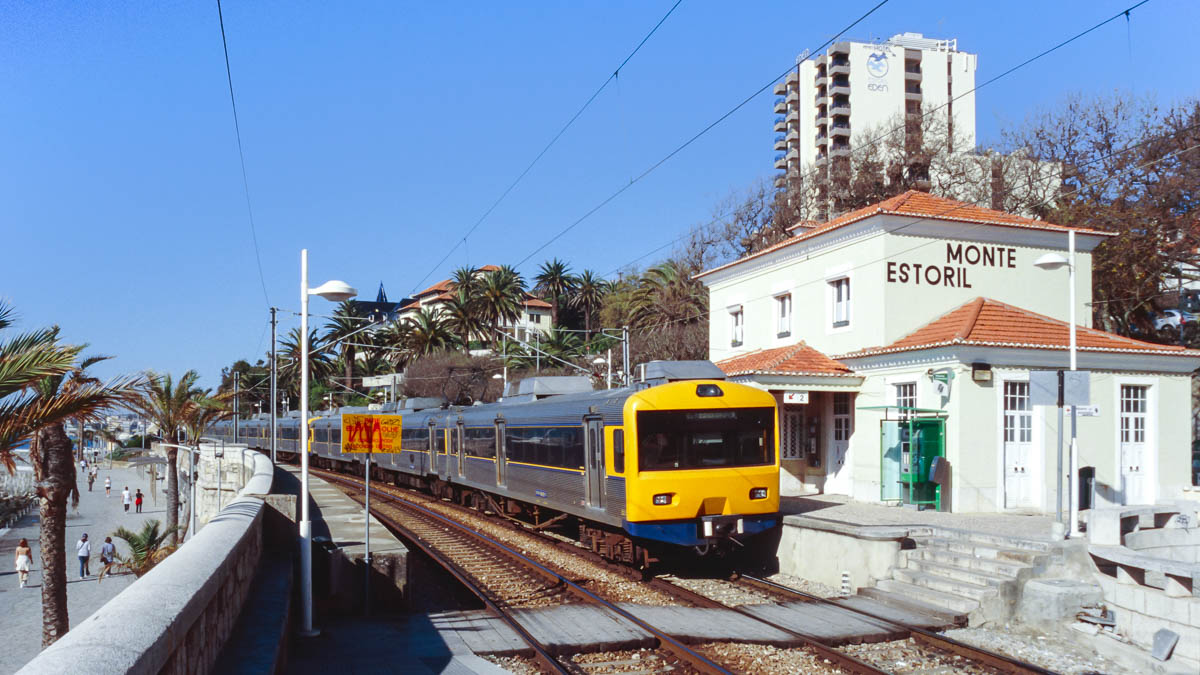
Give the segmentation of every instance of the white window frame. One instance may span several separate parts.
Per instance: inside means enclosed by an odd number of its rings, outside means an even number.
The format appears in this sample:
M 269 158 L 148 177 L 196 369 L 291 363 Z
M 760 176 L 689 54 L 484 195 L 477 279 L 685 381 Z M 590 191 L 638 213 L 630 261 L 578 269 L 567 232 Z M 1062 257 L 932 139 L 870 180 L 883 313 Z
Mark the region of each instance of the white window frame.
M 745 317 L 743 305 L 737 305 L 729 308 L 729 312 L 731 321 L 730 326 L 730 347 L 735 348 L 743 346 L 745 342 L 744 339 Z
M 774 307 L 775 329 L 775 335 L 776 339 L 782 339 L 791 337 L 793 330 L 793 320 L 794 312 L 793 297 L 791 292 L 784 292 L 774 296 L 775 303 Z
M 826 274 L 826 334 L 850 331 L 853 324 L 853 298 L 855 293 L 853 279 L 853 275 L 847 271 L 839 271 Z M 837 299 L 839 289 L 844 281 L 847 298 L 840 304 Z M 839 308 L 843 309 L 843 313 L 839 315 Z
M 911 405 L 902 407 L 918 408 L 919 396 L 919 389 L 917 380 L 915 379 L 896 380 L 898 381 L 888 383 L 891 387 L 891 395 L 894 405 L 898 407 L 902 406 L 902 402 L 908 400 L 906 396 L 903 400 L 900 395 L 900 387 L 907 386 L 912 386 L 912 390 Z

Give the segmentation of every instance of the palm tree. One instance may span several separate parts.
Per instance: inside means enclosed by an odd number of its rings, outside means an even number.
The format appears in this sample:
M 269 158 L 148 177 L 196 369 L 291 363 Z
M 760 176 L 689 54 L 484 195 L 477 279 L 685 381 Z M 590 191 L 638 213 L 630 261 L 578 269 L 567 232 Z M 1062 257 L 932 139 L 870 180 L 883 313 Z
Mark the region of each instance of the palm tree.
M 582 354 L 582 345 L 580 339 L 572 333 L 552 327 L 544 336 L 540 342 L 539 346 L 546 353 L 564 360 L 570 360 Z
M 111 536 L 124 540 L 129 547 L 130 553 L 128 557 L 117 555 L 116 562 L 107 564 L 98 576 L 101 581 L 105 575 L 121 571 L 131 572 L 139 579 L 176 549 L 174 544 L 166 544 L 167 537 L 177 535 L 170 527 L 160 531 L 161 523 L 157 520 L 144 521 L 141 531 L 136 533 L 120 526 Z
M 281 340 L 278 352 L 278 384 L 295 401 L 299 401 L 301 359 L 300 328 L 294 328 Z M 314 328 L 309 333 L 309 359 L 310 377 L 312 381 L 324 381 L 333 371 L 334 366 Z
M 191 444 L 198 445 L 202 437 L 213 424 L 233 416 L 233 412 L 228 405 L 233 396 L 233 391 L 227 391 L 213 396 L 210 389 L 196 393 L 192 399 L 187 403 L 183 415 L 183 424 Z M 188 511 L 183 519 L 185 524 L 179 530 L 186 536 L 187 524 L 190 520 L 190 513 L 195 506 L 189 499 Z M 189 476 L 189 481 L 196 481 L 196 476 Z
M 455 270 L 450 279 L 453 289 L 457 291 L 465 291 L 469 298 L 472 295 L 478 283 L 478 276 L 479 270 L 471 266 L 463 266 Z
M 601 306 L 608 289 L 608 283 L 590 270 L 585 270 L 578 278 L 571 301 L 572 305 L 582 310 L 584 314 L 586 335 L 589 342 L 591 336 L 593 312 Z
M 457 338 L 450 330 L 437 309 L 433 307 L 423 307 L 410 319 L 411 326 L 408 338 L 408 346 L 411 353 L 415 356 L 427 355 L 453 348 L 457 343 Z
M 347 339 L 350 334 L 361 330 L 366 323 L 364 313 L 358 308 L 358 304 L 352 300 L 347 300 L 340 303 L 333 316 L 327 324 L 323 339 L 327 345 L 339 344 L 340 359 L 344 370 L 344 383 L 347 387 L 354 388 L 353 373 L 356 357 L 355 340 Z M 348 395 L 343 392 L 343 399 Z
M 403 368 L 412 358 L 412 353 L 410 347 L 410 339 L 413 323 L 409 320 L 392 321 L 386 328 L 376 333 L 384 359 L 393 369 Z
M 68 631 L 70 626 L 66 593 L 66 550 L 65 531 L 67 500 L 79 502 L 72 443 L 65 432 L 64 421 L 74 418 L 97 419 L 100 412 L 128 400 L 139 380 L 123 377 L 104 384 L 86 375 L 74 361 L 83 347 L 60 344 L 57 327 L 20 335 L 0 343 L 0 458 L 11 471 L 15 470 L 11 449 L 26 440 L 30 441 L 29 459 L 33 469 L 39 505 L 39 539 L 43 571 L 42 597 L 43 617 L 42 644 L 47 647 Z M 11 325 L 11 309 L 0 303 L 0 330 Z
M 128 409 L 156 423 L 166 442 L 172 443 L 178 430 L 186 425 L 189 414 L 196 401 L 204 393 L 195 386 L 199 376 L 195 370 L 189 370 L 175 382 L 170 374 L 161 375 L 151 372 L 147 373 L 149 380 L 142 388 L 138 397 L 127 405 Z M 167 461 L 167 528 L 170 532 L 174 545 L 178 527 L 179 509 L 177 449 L 168 444 L 164 448 Z
M 452 296 L 440 305 L 440 311 L 448 329 L 457 335 L 465 353 L 469 354 L 471 337 L 480 335 L 485 329 L 484 323 L 480 318 L 480 306 L 463 287 L 458 286 Z
M 488 273 L 481 280 L 479 291 L 479 317 L 491 330 L 488 337 L 490 343 L 495 344 L 501 324 L 514 322 L 520 318 L 525 295 L 521 278 L 512 268 L 504 267 Z
M 631 302 L 632 324 L 641 327 L 653 327 L 667 323 L 678 322 L 690 323 L 701 319 L 707 311 L 707 293 L 703 284 L 693 278 L 687 266 L 680 261 L 668 260 L 647 270 L 640 278 Z
M 550 300 L 552 311 L 551 326 L 557 325 L 559 302 L 561 297 L 570 295 L 576 284 L 576 279 L 570 272 L 569 264 L 555 258 L 542 264 L 539 269 L 539 273 L 534 277 L 536 284 L 534 289 L 542 298 Z

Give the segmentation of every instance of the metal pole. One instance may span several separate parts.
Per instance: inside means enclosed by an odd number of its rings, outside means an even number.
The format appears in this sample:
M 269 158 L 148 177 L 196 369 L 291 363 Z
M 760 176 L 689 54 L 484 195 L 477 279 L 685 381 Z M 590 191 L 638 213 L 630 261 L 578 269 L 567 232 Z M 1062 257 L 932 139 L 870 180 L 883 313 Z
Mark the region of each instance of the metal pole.
M 277 390 L 276 327 L 277 323 L 276 314 L 277 308 L 271 307 L 271 329 L 272 333 L 271 350 L 270 394 L 271 402 L 270 412 L 271 416 L 270 427 L 270 447 L 272 463 L 276 463 L 276 440 L 277 406 L 278 395 Z
M 215 455 L 218 463 L 217 476 L 217 502 L 218 502 L 216 511 L 219 513 L 222 507 L 222 477 L 222 463 L 224 451 L 224 442 L 222 439 L 221 451 Z
M 302 636 L 310 637 L 319 634 L 313 628 L 312 585 L 312 550 L 311 527 L 309 508 L 308 441 L 308 385 L 309 371 L 308 310 L 309 299 L 308 284 L 308 251 L 304 248 L 301 252 L 301 362 L 299 444 L 299 453 L 301 460 L 301 517 L 299 525 L 299 534 L 301 546 L 301 564 Z
M 630 355 L 629 334 L 629 327 L 625 325 L 622 329 L 623 333 L 622 342 L 623 340 L 623 385 L 628 387 L 631 383 L 630 376 L 631 372 L 629 362 Z
M 607 351 L 607 360 L 606 386 L 607 390 L 612 388 L 612 350 L 610 346 Z
M 371 450 L 369 446 L 366 457 L 365 470 L 365 494 L 364 517 L 364 591 L 364 615 L 369 616 L 370 612 L 370 574 L 371 568 L 370 545 L 370 484 Z
M 1063 398 L 1064 390 L 1064 372 L 1060 369 L 1057 373 L 1058 379 L 1058 397 L 1057 401 L 1058 415 L 1057 469 L 1056 474 L 1056 497 L 1057 501 L 1056 522 L 1060 524 L 1064 523 L 1063 510 L 1063 467 L 1064 413 L 1063 408 L 1064 402 Z
M 1078 509 L 1079 505 L 1078 482 L 1077 414 L 1078 405 L 1072 404 L 1071 409 L 1071 427 L 1068 469 L 1069 473 L 1068 486 L 1069 493 L 1068 498 L 1070 523 L 1067 529 L 1070 536 L 1078 535 Z M 1069 280 L 1070 324 L 1069 331 L 1070 353 L 1070 371 L 1077 371 L 1077 363 L 1075 255 L 1075 231 L 1071 229 L 1068 233 L 1069 263 Z
M 196 462 L 195 453 L 200 451 L 198 445 L 193 452 L 189 447 L 189 470 L 191 481 L 191 515 L 189 527 L 189 539 L 193 538 L 196 532 L 198 504 L 197 499 L 197 487 Z
M 234 378 L 233 423 L 233 443 L 239 443 L 239 411 L 240 377 L 240 372 L 234 371 Z

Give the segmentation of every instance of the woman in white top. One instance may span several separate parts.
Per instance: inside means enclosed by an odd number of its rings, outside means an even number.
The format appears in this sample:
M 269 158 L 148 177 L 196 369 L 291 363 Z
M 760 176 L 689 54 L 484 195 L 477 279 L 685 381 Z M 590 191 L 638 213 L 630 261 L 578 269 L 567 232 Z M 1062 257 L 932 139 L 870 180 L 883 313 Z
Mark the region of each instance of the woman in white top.
M 106 498 L 111 496 L 111 476 L 106 476 L 105 480 L 105 484 Z
M 15 551 L 15 568 L 19 577 L 19 587 L 24 588 L 26 586 L 31 563 L 31 549 L 28 544 L 26 539 L 22 538 L 18 544 Z

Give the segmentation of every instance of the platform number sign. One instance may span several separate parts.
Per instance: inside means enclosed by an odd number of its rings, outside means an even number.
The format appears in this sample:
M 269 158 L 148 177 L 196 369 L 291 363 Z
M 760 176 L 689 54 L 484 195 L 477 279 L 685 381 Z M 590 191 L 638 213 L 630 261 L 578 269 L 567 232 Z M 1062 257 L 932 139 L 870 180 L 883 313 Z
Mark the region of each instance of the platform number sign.
M 341 415 L 342 432 L 342 451 L 346 453 L 395 452 L 400 451 L 402 424 L 402 417 L 398 415 L 378 415 L 345 414 Z

